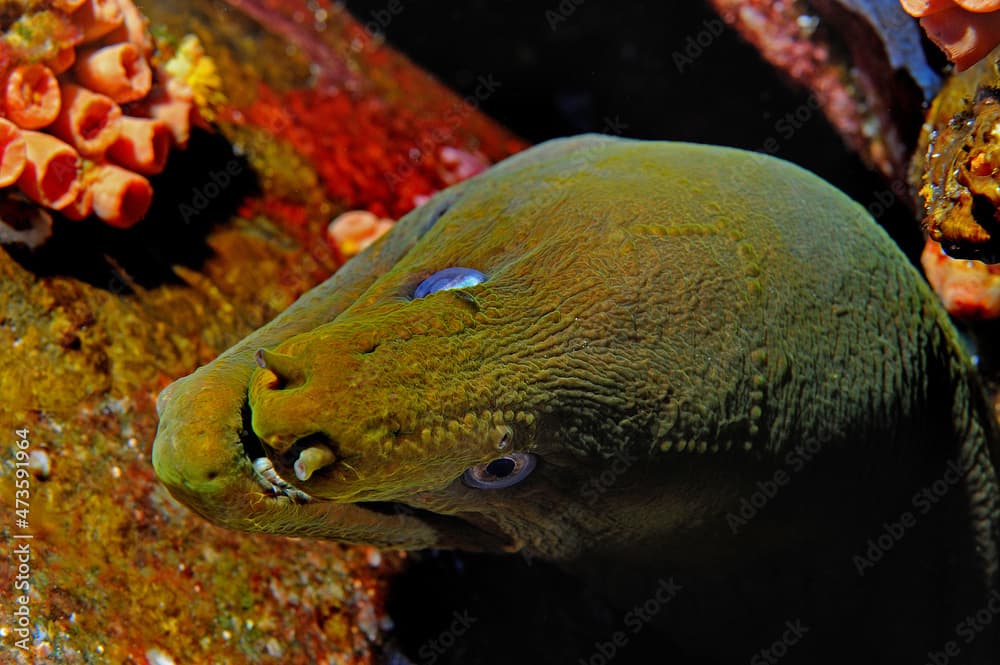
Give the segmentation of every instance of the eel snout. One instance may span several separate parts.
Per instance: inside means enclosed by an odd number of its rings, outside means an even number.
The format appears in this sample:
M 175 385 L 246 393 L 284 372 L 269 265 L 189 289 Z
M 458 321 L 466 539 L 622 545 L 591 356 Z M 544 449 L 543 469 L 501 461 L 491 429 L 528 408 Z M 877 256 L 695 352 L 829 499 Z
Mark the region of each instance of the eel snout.
M 306 483 L 320 470 L 333 468 L 339 459 L 334 444 L 310 418 L 310 413 L 314 413 L 317 399 L 311 393 L 312 372 L 301 356 L 262 348 L 253 355 L 260 369 L 253 374 L 248 392 L 248 401 L 251 412 L 251 429 L 263 446 L 267 461 L 260 458 L 254 460 L 255 468 L 265 464 L 278 476 L 291 482 Z
M 153 447 L 153 464 L 158 477 L 177 499 L 208 520 L 227 528 L 330 539 L 350 543 L 366 543 L 384 547 L 420 548 L 449 546 L 477 550 L 513 547 L 507 541 L 467 525 L 462 520 L 391 509 L 379 511 L 363 505 L 317 500 L 289 484 L 276 470 L 286 473 L 290 467 L 272 464 L 261 441 L 250 431 L 247 392 L 253 368 L 252 353 L 235 357 L 224 357 L 169 386 L 157 399 L 160 424 Z M 324 463 L 327 455 L 321 451 L 307 452 L 308 446 L 295 453 L 304 472 L 317 473 L 316 466 Z
M 308 481 L 312 475 L 321 469 L 332 466 L 338 459 L 331 445 L 324 443 L 321 434 L 297 438 L 293 435 L 282 436 L 280 432 L 267 432 L 267 425 L 258 422 L 253 428 L 259 437 L 263 428 L 265 434 L 261 439 L 268 448 L 276 454 L 281 455 L 289 462 L 296 478 L 302 482 Z M 262 348 L 257 350 L 254 357 L 258 366 L 265 371 L 256 383 L 259 387 L 257 402 L 266 401 L 273 392 L 293 390 L 307 384 L 307 371 L 305 365 L 293 356 Z
M 217 408 L 224 393 L 221 386 L 215 389 L 214 382 L 192 392 L 186 389 L 192 384 L 198 385 L 200 377 L 196 374 L 175 382 L 163 390 L 156 401 L 160 423 L 152 453 L 153 466 L 159 478 L 174 491 L 195 495 L 216 490 L 232 474 L 233 464 L 239 457 L 238 434 L 240 427 L 240 414 L 238 410 L 230 411 Z M 211 436 L 218 431 L 223 436 Z

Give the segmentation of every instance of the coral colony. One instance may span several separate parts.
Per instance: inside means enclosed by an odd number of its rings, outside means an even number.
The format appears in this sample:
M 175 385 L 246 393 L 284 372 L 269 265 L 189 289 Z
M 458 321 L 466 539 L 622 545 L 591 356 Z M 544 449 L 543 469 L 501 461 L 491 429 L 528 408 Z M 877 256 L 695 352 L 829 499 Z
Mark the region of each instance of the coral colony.
M 177 63 L 154 64 L 154 44 L 145 20 L 131 0 L 20 0 L 15 13 L 6 2 L 6 15 L 0 15 L 5 30 L 0 41 L 0 77 L 3 93 L 0 122 L 0 184 L 9 201 L 19 199 L 14 189 L 31 201 L 75 221 L 94 215 L 114 227 L 130 227 L 143 217 L 152 202 L 153 190 L 146 176 L 163 171 L 170 148 L 187 146 L 193 107 L 193 93 L 183 77 L 175 75 Z M 35 245 L 45 240 L 50 229 L 16 237 L 17 230 L 6 230 L 3 240 L 13 238 Z M 192 68 L 181 66 L 181 74 Z
M 948 57 L 960 71 L 967 69 L 986 56 L 1000 41 L 1000 0 L 901 0 L 901 5 L 907 13 L 918 19 L 928 36 Z

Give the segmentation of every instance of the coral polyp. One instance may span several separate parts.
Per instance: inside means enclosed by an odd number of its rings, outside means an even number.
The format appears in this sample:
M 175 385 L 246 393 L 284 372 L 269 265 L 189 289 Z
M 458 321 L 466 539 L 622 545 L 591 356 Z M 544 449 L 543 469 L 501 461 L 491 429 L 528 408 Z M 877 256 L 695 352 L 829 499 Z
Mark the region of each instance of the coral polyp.
M 950 314 L 958 319 L 975 320 L 997 319 L 1000 315 L 1000 265 L 983 263 L 979 261 L 952 258 L 945 253 L 940 244 L 928 238 L 921 256 L 921 263 L 928 281 Z
M 369 211 L 363 210 L 352 210 L 343 213 L 330 222 L 327 229 L 327 240 L 342 261 L 355 256 L 385 233 L 393 224 L 393 220 L 386 218 L 382 218 Z
M 26 198 L 40 206 L 60 212 L 69 219 L 78 220 L 93 215 L 114 226 L 129 228 L 144 217 L 152 201 L 153 189 L 146 177 L 163 171 L 170 148 L 186 146 L 194 107 L 194 93 L 183 77 L 172 74 L 166 62 L 157 67 L 154 42 L 147 29 L 147 22 L 131 0 L 23 0 L 6 4 L 0 18 L 0 90 L 3 94 L 0 118 L 0 198 Z M 207 58 L 199 64 L 201 70 L 213 68 Z
M 958 72 L 967 69 L 983 59 L 1000 41 L 1000 0 L 901 0 L 902 7 L 911 16 L 918 18 L 927 35 L 946 55 L 956 66 Z

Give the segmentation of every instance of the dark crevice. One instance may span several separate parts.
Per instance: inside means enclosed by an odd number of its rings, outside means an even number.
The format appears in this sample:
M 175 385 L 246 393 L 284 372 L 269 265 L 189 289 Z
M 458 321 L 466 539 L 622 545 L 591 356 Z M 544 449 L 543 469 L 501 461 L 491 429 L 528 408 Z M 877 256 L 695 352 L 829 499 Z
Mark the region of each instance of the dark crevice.
M 993 86 L 981 86 L 977 91 L 975 99 L 975 102 L 992 101 L 1000 101 L 1000 88 Z
M 987 196 L 980 194 L 973 194 L 971 209 L 971 213 L 976 223 L 988 231 L 993 232 L 997 230 L 996 208 L 993 203 Z
M 252 412 L 250 408 L 249 401 L 245 400 L 241 408 L 242 426 L 239 435 L 240 440 L 247 456 L 251 461 L 266 456 L 264 444 L 254 432 L 252 426 Z
M 626 646 L 610 644 L 616 632 L 624 632 L 624 612 L 564 569 L 536 559 L 514 555 L 507 556 L 438 551 L 412 553 L 407 570 L 393 580 L 386 607 L 394 622 L 392 649 L 406 658 L 386 663 L 421 663 L 485 665 L 515 663 L 519 665 L 610 663 L 617 665 L 646 665 L 650 663 L 705 664 L 680 651 L 653 627 L 629 635 Z
M 415 509 L 405 504 L 397 502 L 379 501 L 371 502 L 360 502 L 356 505 L 372 512 L 384 515 L 391 515 L 404 514 L 409 515 L 417 512 Z
M 183 284 L 173 270 L 176 265 L 198 270 L 212 254 L 205 238 L 217 224 L 228 222 L 246 196 L 260 190 L 257 179 L 245 158 L 234 155 L 232 146 L 220 135 L 197 130 L 192 133 L 188 149 L 172 151 L 165 173 L 149 178 L 155 192 L 151 208 L 143 220 L 129 229 L 115 228 L 93 217 L 80 221 L 71 221 L 53 213 L 53 235 L 39 248 L 32 251 L 19 243 L 2 247 L 19 264 L 39 277 L 68 276 L 116 294 L 132 294 L 137 286 L 148 289 L 167 284 Z M 216 184 L 212 177 L 220 172 L 228 177 L 223 186 Z

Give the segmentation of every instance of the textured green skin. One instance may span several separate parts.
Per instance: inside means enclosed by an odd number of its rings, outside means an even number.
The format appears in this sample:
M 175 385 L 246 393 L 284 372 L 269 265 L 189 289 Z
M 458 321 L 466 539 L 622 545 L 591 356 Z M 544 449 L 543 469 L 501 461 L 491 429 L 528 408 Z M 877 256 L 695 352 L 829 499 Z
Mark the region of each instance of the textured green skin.
M 948 459 L 969 470 L 936 533 L 908 539 L 906 547 L 929 546 L 971 533 L 975 545 L 955 547 L 975 599 L 995 585 L 997 520 L 994 424 L 967 358 L 937 301 L 903 255 L 860 207 L 818 178 L 792 165 L 757 154 L 715 147 L 582 137 L 540 145 L 440 194 L 400 221 L 386 237 L 261 330 L 162 393 L 153 461 L 158 475 L 176 497 L 219 525 L 404 548 L 447 547 L 528 552 L 557 560 L 642 559 L 712 570 L 807 540 L 828 551 L 834 528 L 850 529 L 858 541 L 837 532 L 848 558 L 920 488 L 939 478 Z M 736 539 L 724 517 L 803 442 L 818 442 L 824 452 Z M 301 505 L 262 494 L 239 441 L 240 409 L 248 395 L 254 426 L 281 476 L 319 500 Z M 459 479 L 465 468 L 495 459 L 502 434 L 511 434 L 508 450 L 536 452 L 541 462 L 530 478 L 506 490 L 467 489 Z M 328 436 L 342 462 L 299 483 L 281 453 L 301 437 L 317 433 Z M 412 300 L 408 297 L 425 276 L 448 266 L 474 267 L 489 275 L 483 285 Z M 259 347 L 291 356 L 293 381 L 282 384 L 251 360 Z M 393 502 L 398 511 L 370 510 L 358 501 Z

